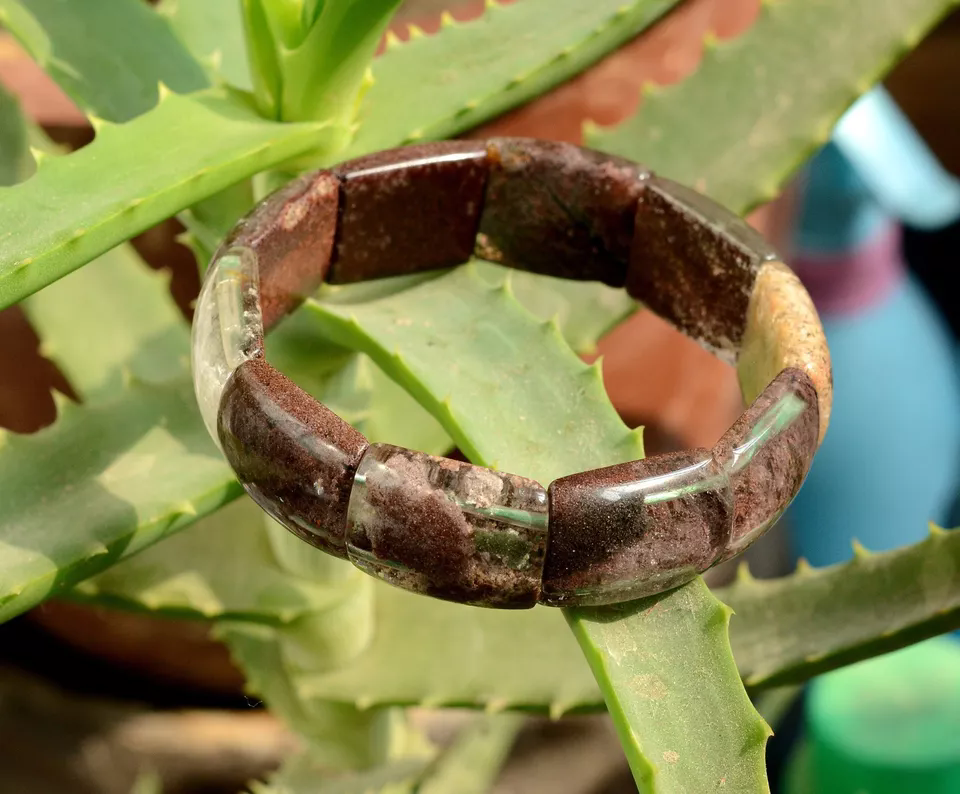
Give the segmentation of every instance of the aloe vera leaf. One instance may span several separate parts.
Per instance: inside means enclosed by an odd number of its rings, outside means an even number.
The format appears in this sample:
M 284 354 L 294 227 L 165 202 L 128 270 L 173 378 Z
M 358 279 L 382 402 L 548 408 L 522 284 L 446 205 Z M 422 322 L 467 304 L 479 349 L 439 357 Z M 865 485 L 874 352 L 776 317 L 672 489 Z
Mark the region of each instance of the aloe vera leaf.
M 685 792 L 729 789 L 735 791 L 766 791 L 765 744 L 772 731 L 754 709 L 744 690 L 731 655 L 728 631 L 732 610 L 717 600 L 699 577 L 689 584 L 661 596 L 600 608 L 578 608 L 567 610 L 568 619 L 596 676 L 641 792 Z M 724 753 L 702 752 L 702 748 L 714 746 L 728 748 Z M 657 636 L 657 643 L 643 642 L 649 636 Z
M 640 160 L 669 177 L 691 185 L 740 213 L 776 196 L 785 180 L 815 149 L 826 142 L 839 115 L 921 37 L 957 0 L 777 0 L 761 4 L 759 17 L 748 31 L 728 42 L 710 43 L 696 72 L 679 83 L 647 92 L 637 113 L 619 125 L 607 128 L 588 127 L 585 134 L 589 146 Z
M 19 102 L 0 85 L 0 186 L 11 185 L 28 177 L 34 169 L 34 162 L 29 153 L 27 128 Z
M 323 124 L 279 124 L 262 120 L 236 96 L 214 89 L 191 95 L 167 94 L 154 109 L 123 125 L 102 124 L 93 143 L 66 157 L 44 159 L 36 175 L 17 186 L 0 189 L 0 215 L 6 220 L 0 235 L 0 307 L 8 306 L 63 276 L 135 234 L 230 185 L 296 155 L 323 146 Z
M 919 543 L 892 551 L 871 553 L 858 546 L 854 557 L 848 562 L 815 570 L 804 564 L 792 576 L 768 580 L 753 579 L 743 567 L 737 580 L 718 594 L 734 609 L 732 641 L 744 680 L 750 688 L 771 687 L 801 682 L 815 675 L 960 628 L 960 532 L 933 528 L 930 535 Z
M 565 340 L 577 354 L 595 353 L 597 341 L 635 311 L 638 306 L 622 289 L 616 289 L 597 282 L 579 282 L 504 268 L 478 259 L 475 263 L 480 277 L 492 284 L 502 283 L 505 278 L 510 278 L 511 288 L 518 301 L 535 316 L 545 321 L 555 319 Z
M 538 322 L 511 295 L 508 282 L 491 288 L 469 265 L 384 299 L 352 304 L 310 301 L 305 308 L 327 339 L 367 354 L 430 411 L 471 460 L 547 481 L 569 472 L 643 456 L 638 435 L 626 429 L 606 399 L 598 369 L 584 366 L 563 341 L 555 324 Z M 763 747 L 770 730 L 752 708 L 737 674 L 726 631 L 729 612 L 698 579 L 681 589 L 643 601 L 638 611 L 625 607 L 567 611 L 567 616 L 599 682 L 639 786 L 651 792 L 707 790 L 721 783 L 739 791 L 766 791 Z M 665 726 L 665 712 L 677 723 L 690 714 L 687 731 Z M 717 730 L 707 717 L 721 707 L 725 730 Z M 660 675 L 653 691 L 637 685 L 638 680 Z M 322 675 L 312 678 L 313 694 L 318 695 Z M 706 746 L 713 763 L 700 763 Z M 703 730 L 692 730 L 697 720 L 704 724 Z M 311 690 L 304 678 L 304 694 Z
M 535 472 L 544 482 L 582 467 L 585 462 L 605 456 L 612 463 L 643 456 L 639 432 L 628 430 L 620 421 L 605 394 L 599 369 L 583 364 L 563 342 L 557 323 L 539 321 L 523 309 L 509 290 L 509 281 L 490 287 L 469 264 L 387 298 L 354 303 L 309 300 L 302 310 L 324 338 L 344 347 L 366 353 L 438 420 L 457 445 L 472 460 L 520 474 Z
M 205 69 L 212 83 L 220 79 L 243 90 L 253 90 L 244 39 L 243 24 L 239 1 L 235 0 L 162 0 L 156 7 L 157 13 L 167 18 L 174 31 L 194 57 Z
M 504 714 L 479 718 L 472 724 L 462 729 L 455 740 L 424 773 L 418 783 L 417 794 L 447 794 L 454 791 L 460 794 L 484 794 L 490 790 L 517 737 L 524 720 L 520 715 Z
M 587 4 L 576 0 L 525 0 L 507 6 L 489 2 L 482 17 L 460 24 L 446 17 L 439 33 L 415 37 L 403 44 L 393 38 L 387 52 L 373 62 L 373 83 L 360 106 L 359 129 L 344 158 L 417 140 L 446 138 L 475 127 L 483 121 L 531 99 L 580 72 L 640 32 L 676 4 L 677 0 L 595 0 Z
M 196 410 L 183 410 L 192 401 L 192 388 L 188 381 L 148 386 L 133 381 L 110 401 L 82 407 L 58 398 L 58 419 L 53 426 L 26 437 L 0 431 L 0 492 L 4 493 L 0 513 L 0 622 L 191 523 L 199 515 L 211 512 L 240 493 L 240 488 L 207 435 Z
M 174 91 L 184 93 L 207 88 L 208 80 L 201 66 L 172 31 L 168 21 L 141 0 L 83 0 L 79 2 L 60 2 L 56 0 L 0 0 L 0 22 L 12 32 L 27 51 L 84 111 L 111 122 L 125 122 L 151 109 L 158 101 L 158 84 L 162 82 Z
M 278 42 L 278 57 L 282 78 L 282 93 L 279 118 L 289 121 L 328 119 L 345 127 L 352 122 L 359 95 L 364 85 L 364 78 L 382 35 L 401 0 L 367 0 L 361 3 L 354 0 L 324 0 L 301 41 Z

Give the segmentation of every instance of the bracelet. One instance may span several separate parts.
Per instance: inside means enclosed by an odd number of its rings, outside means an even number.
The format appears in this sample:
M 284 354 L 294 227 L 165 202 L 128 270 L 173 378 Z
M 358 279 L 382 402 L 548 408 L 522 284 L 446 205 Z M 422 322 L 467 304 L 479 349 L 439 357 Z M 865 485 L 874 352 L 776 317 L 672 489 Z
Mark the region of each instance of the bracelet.
M 444 599 L 491 607 L 602 605 L 662 592 L 743 551 L 780 516 L 799 489 L 828 424 L 832 392 L 829 356 L 819 319 L 804 288 L 763 239 L 733 214 L 694 191 L 628 161 L 567 144 L 513 138 L 424 144 L 385 151 L 302 176 L 264 200 L 235 227 L 212 260 L 198 301 L 193 331 L 193 369 L 197 398 L 208 429 L 249 494 L 264 510 L 309 544 L 353 562 L 363 570 L 400 587 Z M 534 480 L 386 444 L 373 444 L 265 361 L 263 335 L 323 282 L 341 284 L 455 266 L 475 256 L 533 272 L 616 285 L 736 367 L 748 409 L 713 448 L 666 454 L 559 478 L 547 490 Z

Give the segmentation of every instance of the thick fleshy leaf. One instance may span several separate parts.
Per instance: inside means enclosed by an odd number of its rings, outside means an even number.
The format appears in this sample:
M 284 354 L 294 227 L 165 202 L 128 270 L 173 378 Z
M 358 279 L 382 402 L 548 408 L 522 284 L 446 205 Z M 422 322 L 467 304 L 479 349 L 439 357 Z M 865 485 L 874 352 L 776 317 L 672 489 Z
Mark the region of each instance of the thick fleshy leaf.
M 154 109 L 123 125 L 102 125 L 93 143 L 66 157 L 45 159 L 35 176 L 16 186 L 0 189 L 0 214 L 6 221 L 0 233 L 0 308 L 16 302 L 79 267 L 133 235 L 232 184 L 294 156 L 323 146 L 323 124 L 278 124 L 261 119 L 241 98 L 216 89 L 190 95 L 167 94 Z
M 578 608 L 566 613 L 603 692 L 640 791 L 682 793 L 700 791 L 767 792 L 764 748 L 771 731 L 755 711 L 742 685 L 732 658 L 728 634 L 731 610 L 711 595 L 700 578 L 666 595 L 603 608 Z M 702 752 L 709 747 L 725 747 L 725 753 Z
M 692 185 L 740 213 L 777 195 L 783 182 L 815 148 L 826 142 L 839 115 L 925 33 L 957 0 L 778 0 L 761 4 L 759 17 L 750 29 L 733 40 L 709 45 L 696 73 L 675 85 L 648 92 L 635 116 L 615 127 L 587 129 L 587 144 L 599 149 L 638 159 L 667 176 Z
M 925 541 L 893 551 L 872 553 L 857 545 L 851 561 L 817 570 L 804 565 L 789 577 L 756 581 L 742 567 L 737 581 L 719 594 L 734 609 L 732 642 L 745 681 L 749 687 L 768 687 L 801 682 L 817 674 L 960 628 L 960 531 L 934 529 Z
M 29 154 L 27 129 L 19 102 L 0 85 L 0 186 L 11 185 L 26 178 L 32 173 L 34 166 L 33 158 Z
M 156 7 L 157 13 L 166 16 L 175 32 L 193 55 L 206 70 L 212 82 L 222 78 L 228 83 L 244 90 L 253 90 L 244 39 L 239 0 L 163 0 Z
M 566 473 L 642 456 L 638 435 L 626 429 L 606 399 L 598 369 L 584 366 L 563 341 L 555 324 L 539 322 L 521 307 L 505 284 L 490 288 L 469 265 L 385 299 L 354 303 L 312 301 L 305 308 L 328 339 L 366 353 L 431 411 L 470 459 L 547 482 Z M 600 683 L 639 785 L 658 791 L 709 790 L 724 778 L 744 791 L 766 791 L 763 748 L 769 729 L 749 703 L 736 671 L 726 632 L 727 609 L 714 598 L 699 579 L 675 592 L 646 600 L 638 612 L 628 608 L 569 611 L 567 615 Z M 687 712 L 701 718 L 722 703 L 726 730 L 680 731 L 665 725 L 663 705 L 680 704 Z M 627 672 L 659 669 L 658 664 L 675 668 L 666 691 L 657 719 L 650 719 L 649 694 Z M 342 680 L 320 695 L 339 671 L 304 678 L 303 692 L 328 697 L 344 689 Z M 395 621 L 409 633 L 411 621 Z M 700 763 L 705 751 L 716 763 Z M 442 701 L 453 700 L 440 689 Z
M 585 366 L 563 341 L 557 322 L 536 320 L 513 296 L 507 279 L 492 287 L 470 264 L 386 298 L 352 302 L 351 293 L 328 289 L 326 300 L 308 301 L 303 310 L 322 336 L 344 347 L 365 352 L 432 413 L 469 459 L 512 472 L 536 477 L 545 482 L 597 462 L 613 463 L 643 456 L 639 432 L 627 430 L 606 397 L 599 368 Z
M 438 34 L 417 36 L 403 44 L 393 39 L 386 53 L 373 62 L 374 81 L 361 106 L 358 132 L 345 158 L 417 140 L 449 137 L 472 128 L 485 120 L 529 100 L 578 73 L 643 30 L 673 6 L 678 0 L 603 0 L 526 0 L 508 5 L 488 4 L 482 17 L 461 24 L 447 18 Z
M 142 0 L 83 0 L 79 2 L 63 2 L 59 0 L 0 0 L 0 22 L 13 33 L 28 52 L 84 111 L 111 122 L 126 121 L 151 109 L 158 101 L 158 84 L 162 82 L 174 91 L 183 93 L 204 89 L 209 83 L 202 67 L 173 32 L 168 22 Z

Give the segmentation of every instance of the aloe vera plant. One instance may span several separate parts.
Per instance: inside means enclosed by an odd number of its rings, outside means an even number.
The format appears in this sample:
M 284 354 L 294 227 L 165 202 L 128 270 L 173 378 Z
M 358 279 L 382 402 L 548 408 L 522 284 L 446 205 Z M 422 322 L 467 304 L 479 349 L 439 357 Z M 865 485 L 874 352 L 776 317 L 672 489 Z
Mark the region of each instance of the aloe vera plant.
M 0 308 L 19 302 L 80 401 L 59 400 L 55 424 L 31 436 L 0 432 L 0 620 L 15 616 L 51 596 L 210 621 L 248 678 L 248 686 L 307 740 L 305 752 L 255 792 L 486 791 L 518 728 L 515 712 L 610 711 L 641 792 L 766 791 L 763 752 L 769 729 L 750 703 L 746 690 L 784 684 L 960 626 L 960 534 L 938 533 L 912 548 L 876 555 L 858 554 L 849 565 L 758 583 L 745 574 L 716 594 L 699 579 L 670 593 L 614 607 L 549 611 L 494 613 L 420 598 L 374 583 L 290 537 L 253 507 L 206 435 L 190 387 L 188 331 L 161 278 L 141 267 L 128 239 L 173 214 L 182 218 L 202 269 L 215 245 L 257 197 L 302 170 L 404 143 L 458 135 L 576 75 L 653 24 L 676 0 L 519 0 L 462 23 L 445 16 L 436 34 L 386 35 L 382 54 L 373 57 L 399 0 L 166 0 L 152 7 L 139 0 L 0 0 L 0 21 L 89 117 L 97 137 L 77 153 L 60 155 L 20 113 L 14 98 L 0 92 L 0 253 Z M 455 271 L 319 292 L 271 336 L 270 355 L 279 366 L 370 438 L 439 454 L 456 446 L 473 461 L 547 481 L 573 471 L 643 457 L 641 435 L 622 424 L 604 393 L 600 372 L 577 357 L 635 309 L 629 300 L 602 285 L 570 285 L 477 262 Z M 776 0 L 764 3 L 754 27 L 731 42 L 710 45 L 697 72 L 683 83 L 647 94 L 636 114 L 615 128 L 587 127 L 587 143 L 650 165 L 743 211 L 774 196 L 785 178 L 825 137 L 842 110 L 952 5 L 952 0 Z M 491 714 L 441 754 L 405 725 L 404 706 L 473 706 Z M 460 366 L 452 370 L 434 354 L 439 340 Z

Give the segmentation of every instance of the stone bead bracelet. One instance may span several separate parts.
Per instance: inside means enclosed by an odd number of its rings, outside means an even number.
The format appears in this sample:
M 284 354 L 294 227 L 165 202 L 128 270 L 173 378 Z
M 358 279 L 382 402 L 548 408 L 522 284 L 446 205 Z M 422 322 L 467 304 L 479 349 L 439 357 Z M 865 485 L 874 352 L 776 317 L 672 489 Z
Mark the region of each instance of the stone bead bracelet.
M 194 385 L 206 425 L 248 492 L 262 508 L 305 541 L 403 588 L 469 604 L 511 608 L 615 603 L 665 590 L 742 551 L 778 518 L 799 489 L 827 426 L 832 392 L 829 357 L 820 324 L 806 291 L 761 238 L 733 214 L 693 191 L 633 163 L 566 144 L 502 137 L 484 142 L 435 143 L 385 151 L 303 176 L 270 196 L 237 225 L 212 260 L 197 306 L 193 338 Z M 618 286 L 736 367 L 748 409 L 714 447 L 667 454 L 559 478 L 547 490 L 531 479 L 368 440 L 275 369 L 264 358 L 263 334 L 323 282 L 341 284 L 455 266 L 475 255 L 527 271 Z

